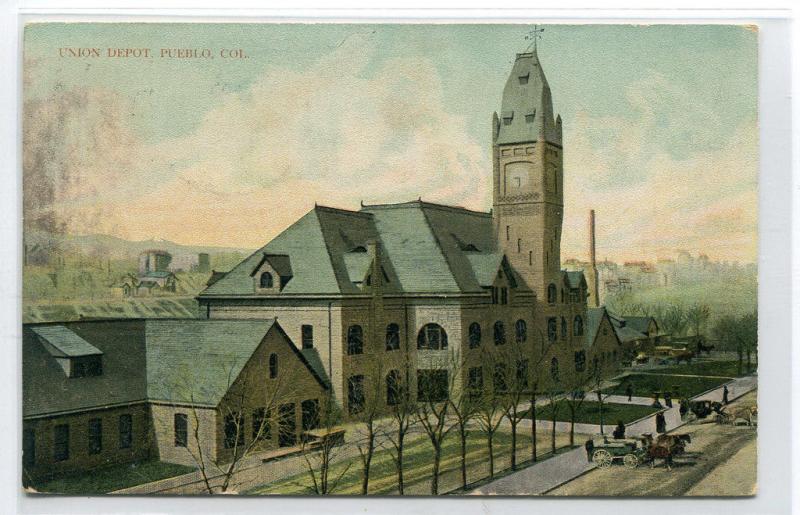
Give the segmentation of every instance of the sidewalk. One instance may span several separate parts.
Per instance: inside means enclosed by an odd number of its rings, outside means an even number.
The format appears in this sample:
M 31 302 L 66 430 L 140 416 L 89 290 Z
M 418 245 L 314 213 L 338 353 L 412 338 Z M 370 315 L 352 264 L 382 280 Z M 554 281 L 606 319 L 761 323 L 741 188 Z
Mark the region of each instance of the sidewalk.
M 468 495 L 541 495 L 593 469 L 595 465 L 587 460 L 586 451 L 582 448 L 578 448 L 541 463 L 486 484 L 469 492 Z M 730 402 L 757 388 L 757 377 L 748 376 L 731 380 L 728 384 Z M 647 432 L 655 433 L 655 414 L 627 425 L 626 435 L 632 436 Z M 685 424 L 680 418 L 679 407 L 676 403 L 673 407 L 663 411 L 667 427 L 667 431 L 671 431 Z M 699 400 L 721 401 L 723 385 L 715 389 L 691 398 Z M 576 424 L 576 434 L 590 428 L 589 435 L 598 432 L 599 426 L 587 424 Z M 569 423 L 558 422 L 556 428 L 560 432 L 562 423 L 569 431 Z M 538 420 L 537 428 L 551 427 Z M 639 404 L 643 398 L 633 398 L 631 403 Z M 617 400 L 610 400 L 607 402 L 620 402 Z M 626 396 L 623 403 L 628 403 Z M 596 428 L 598 431 L 590 431 Z M 615 398 L 620 396 L 609 396 Z

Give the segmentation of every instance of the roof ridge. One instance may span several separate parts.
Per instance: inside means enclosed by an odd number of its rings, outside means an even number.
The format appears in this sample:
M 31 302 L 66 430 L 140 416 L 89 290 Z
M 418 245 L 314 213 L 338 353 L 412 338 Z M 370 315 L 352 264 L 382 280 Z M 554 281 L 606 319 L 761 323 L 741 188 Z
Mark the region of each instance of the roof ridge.
M 463 207 L 464 206 L 456 206 L 445 204 L 426 201 L 420 199 L 403 202 L 378 204 L 362 204 L 362 210 L 367 209 L 398 209 L 414 207 L 440 209 L 460 212 L 477 216 L 491 216 L 491 212 L 479 211 Z
M 334 207 L 315 204 L 314 209 L 319 210 L 330 212 L 338 214 L 370 217 L 374 216 L 370 213 L 361 211 L 362 210 L 351 210 L 342 208 L 338 208 Z

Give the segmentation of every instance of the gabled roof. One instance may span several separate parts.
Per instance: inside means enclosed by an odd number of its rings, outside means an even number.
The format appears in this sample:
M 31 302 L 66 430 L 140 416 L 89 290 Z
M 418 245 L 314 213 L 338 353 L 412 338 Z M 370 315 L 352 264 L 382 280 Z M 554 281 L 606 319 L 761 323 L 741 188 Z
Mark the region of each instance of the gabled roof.
M 198 405 L 213 407 L 217 405 L 268 333 L 276 329 L 284 336 L 279 340 L 289 346 L 305 369 L 311 373 L 322 387 L 329 388 L 329 382 L 319 357 L 307 356 L 300 352 L 274 320 L 167 319 L 149 320 L 100 320 L 71 322 L 56 326 L 48 324 L 23 326 L 23 415 L 28 417 L 91 409 L 136 402 L 155 401 L 178 403 L 194 402 Z M 98 377 L 67 378 L 39 337 L 39 333 L 48 334 L 53 327 L 69 331 L 103 354 L 103 371 Z
M 652 321 L 656 323 L 656 327 L 658 328 L 658 324 L 653 317 L 641 316 L 624 316 L 628 326 L 639 332 L 647 334 L 650 322 Z
M 363 280 L 371 264 L 372 254 L 364 251 L 373 241 L 378 246 L 381 266 L 388 279 L 382 286 L 385 292 L 432 293 L 455 293 L 482 292 L 489 273 L 495 274 L 503 257 L 494 251 L 494 238 L 491 214 L 419 201 L 405 203 L 367 206 L 356 212 L 317 206 L 273 240 L 203 291 L 200 296 L 256 295 L 253 280 L 249 275 L 262 260 L 264 254 L 280 254 L 288 256 L 294 277 L 280 294 L 362 294 L 358 284 Z M 511 276 L 520 288 L 528 289 L 520 277 L 512 271 Z
M 578 289 L 582 286 L 586 287 L 586 282 L 585 277 L 583 271 L 564 271 L 566 278 L 568 286 L 573 289 Z
M 165 278 L 176 275 L 174 273 L 167 271 L 149 271 L 141 275 L 142 278 Z
M 627 318 L 623 318 L 609 312 L 609 317 L 612 323 L 612 325 L 620 341 L 624 343 L 634 341 L 645 339 L 648 338 L 646 334 L 631 327 L 630 322 Z
M 587 347 L 591 347 L 594 343 L 602 320 L 606 315 L 606 311 L 604 307 L 599 307 L 595 308 L 589 307 L 587 310 L 587 319 L 585 325 L 585 332 L 586 338 L 585 343 Z
M 252 278 L 265 262 L 269 264 L 281 278 L 292 278 L 292 270 L 289 256 L 285 254 L 270 254 L 264 253 L 261 259 L 250 274 Z
M 74 357 L 94 355 L 100 355 L 104 353 L 63 325 L 55 325 L 53 326 L 34 327 L 32 331 L 45 341 L 49 345 L 48 350 L 52 355 L 60 357 Z

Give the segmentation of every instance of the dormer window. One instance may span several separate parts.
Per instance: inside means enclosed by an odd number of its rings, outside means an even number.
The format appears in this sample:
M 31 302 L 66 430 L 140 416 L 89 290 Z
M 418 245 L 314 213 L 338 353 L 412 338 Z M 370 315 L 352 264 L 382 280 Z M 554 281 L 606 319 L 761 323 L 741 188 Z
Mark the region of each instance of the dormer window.
M 260 277 L 260 288 L 273 288 L 273 275 L 269 272 L 263 272 Z
M 503 121 L 504 125 L 511 125 L 513 119 L 514 113 L 513 109 L 509 111 L 503 111 L 502 114 Z
M 254 289 L 260 293 L 277 293 L 281 291 L 292 278 L 293 275 L 289 255 L 265 254 L 251 272 L 254 284 Z
M 530 110 L 532 111 L 528 111 L 525 115 L 525 119 L 526 123 L 533 123 L 535 118 L 535 110 Z
M 528 84 L 529 76 L 529 74 L 525 74 L 518 77 L 520 86 L 521 85 L 525 85 Z
M 43 326 L 33 328 L 45 348 L 63 370 L 66 376 L 70 378 L 94 377 L 102 375 L 102 352 L 67 327 L 59 325 L 53 326 Z

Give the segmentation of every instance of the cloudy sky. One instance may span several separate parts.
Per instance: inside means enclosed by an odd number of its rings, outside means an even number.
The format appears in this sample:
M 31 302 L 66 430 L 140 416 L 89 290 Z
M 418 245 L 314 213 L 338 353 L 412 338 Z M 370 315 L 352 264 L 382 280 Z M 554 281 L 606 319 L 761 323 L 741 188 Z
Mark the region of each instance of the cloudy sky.
M 396 202 L 419 198 L 488 211 L 491 205 L 490 123 L 516 52 L 525 50 L 527 25 L 283 25 L 29 24 L 25 33 L 24 136 L 24 214 L 27 228 L 76 233 L 106 233 L 130 239 L 165 238 L 181 243 L 255 248 L 261 246 L 317 203 L 356 210 L 360 203 Z M 681 248 L 720 259 L 755 261 L 757 250 L 758 124 L 757 115 L 757 33 L 752 27 L 710 26 L 546 25 L 538 51 L 564 126 L 565 222 L 562 257 L 586 257 L 588 209 L 598 211 L 598 255 L 617 260 L 666 257 Z M 214 58 L 161 58 L 161 48 L 208 49 Z M 150 58 L 108 58 L 107 48 L 150 48 Z M 62 57 L 65 48 L 100 48 L 101 57 Z M 221 58 L 221 49 L 242 49 L 247 58 Z

